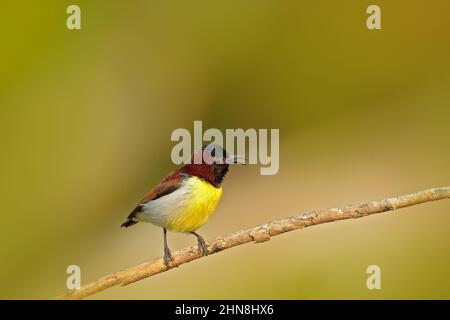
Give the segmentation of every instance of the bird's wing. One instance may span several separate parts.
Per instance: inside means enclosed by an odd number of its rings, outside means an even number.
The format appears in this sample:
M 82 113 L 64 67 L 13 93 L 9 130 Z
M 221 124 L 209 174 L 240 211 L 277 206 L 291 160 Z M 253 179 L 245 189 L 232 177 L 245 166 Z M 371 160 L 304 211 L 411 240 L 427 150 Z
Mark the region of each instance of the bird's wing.
M 136 215 L 138 213 L 142 211 L 142 206 L 147 203 L 151 201 L 155 200 L 171 193 L 175 191 L 180 188 L 183 177 L 177 174 L 172 174 L 165 179 L 152 190 L 147 194 L 145 195 L 134 209 L 129 215 L 127 219 L 132 220 Z

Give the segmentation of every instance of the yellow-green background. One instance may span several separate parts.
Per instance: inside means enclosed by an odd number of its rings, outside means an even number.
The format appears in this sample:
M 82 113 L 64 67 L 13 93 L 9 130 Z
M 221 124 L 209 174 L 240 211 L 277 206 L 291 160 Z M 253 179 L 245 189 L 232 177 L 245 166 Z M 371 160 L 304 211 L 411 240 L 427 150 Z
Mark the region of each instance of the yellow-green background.
M 127 230 L 118 228 L 139 198 L 175 167 L 170 160 L 172 130 L 182 127 L 192 130 L 193 120 L 203 120 L 204 128 L 280 128 L 280 172 L 274 176 L 260 176 L 258 166 L 232 168 L 225 182 L 223 199 L 213 218 L 199 231 L 207 239 L 270 220 L 319 208 L 342 205 L 446 185 L 450 183 L 450 2 L 446 0 L 358 1 L 311 0 L 117 1 L 2 1 L 0 7 L 0 200 L 1 223 L 0 242 L 0 298 L 51 298 L 65 292 L 66 267 L 71 264 L 81 265 L 82 283 L 162 255 L 162 230 L 151 225 L 141 224 Z M 440 201 L 353 221 L 340 222 L 285 234 L 259 245 L 250 244 L 202 259 L 126 287 L 112 288 L 93 297 L 102 299 L 209 298 L 450 298 L 450 202 Z M 67 5 L 79 4 L 82 11 L 82 31 L 68 31 L 65 25 Z M 367 5 L 378 4 L 382 10 L 382 31 L 369 31 L 365 25 Z M 382 290 L 366 289 L 366 267 L 372 263 L 382 267 Z M 172 250 L 196 243 L 194 237 L 170 233 L 169 239 Z

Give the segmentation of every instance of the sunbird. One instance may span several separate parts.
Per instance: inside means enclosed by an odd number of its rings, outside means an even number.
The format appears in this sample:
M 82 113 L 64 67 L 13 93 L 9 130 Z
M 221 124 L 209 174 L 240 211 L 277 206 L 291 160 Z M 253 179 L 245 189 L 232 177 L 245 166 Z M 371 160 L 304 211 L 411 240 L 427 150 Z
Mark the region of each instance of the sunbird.
M 172 255 L 167 242 L 167 230 L 184 233 L 190 233 L 197 237 L 198 251 L 203 255 L 208 255 L 208 249 L 205 240 L 195 231 L 205 224 L 215 210 L 222 196 L 222 184 L 231 164 L 246 164 L 245 157 L 237 155 L 229 155 L 221 146 L 209 143 L 193 154 L 189 163 L 179 168 L 165 177 L 161 182 L 148 193 L 141 200 L 129 215 L 121 227 L 129 227 L 139 222 L 147 222 L 163 228 L 164 262 L 167 267 L 172 259 Z

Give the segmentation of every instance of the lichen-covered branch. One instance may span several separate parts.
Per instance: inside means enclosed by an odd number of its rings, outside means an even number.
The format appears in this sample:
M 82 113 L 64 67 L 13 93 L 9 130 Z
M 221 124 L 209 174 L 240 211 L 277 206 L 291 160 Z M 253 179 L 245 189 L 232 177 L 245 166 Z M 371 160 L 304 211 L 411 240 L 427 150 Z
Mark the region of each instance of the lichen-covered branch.
M 372 201 L 364 203 L 337 208 L 333 208 L 308 212 L 295 217 L 289 217 L 269 222 L 250 228 L 219 237 L 208 243 L 209 254 L 213 254 L 236 246 L 251 242 L 258 243 L 268 241 L 272 237 L 290 231 L 320 224 L 342 220 L 359 218 L 374 214 L 406 207 L 426 202 L 450 198 L 450 186 L 419 191 L 414 193 Z M 172 253 L 173 259 L 168 267 L 165 266 L 162 258 L 158 258 L 148 262 L 120 271 L 109 274 L 76 290 L 59 297 L 59 299 L 81 299 L 114 286 L 131 284 L 132 283 L 179 266 L 183 264 L 203 257 L 197 250 L 197 246 L 191 246 Z

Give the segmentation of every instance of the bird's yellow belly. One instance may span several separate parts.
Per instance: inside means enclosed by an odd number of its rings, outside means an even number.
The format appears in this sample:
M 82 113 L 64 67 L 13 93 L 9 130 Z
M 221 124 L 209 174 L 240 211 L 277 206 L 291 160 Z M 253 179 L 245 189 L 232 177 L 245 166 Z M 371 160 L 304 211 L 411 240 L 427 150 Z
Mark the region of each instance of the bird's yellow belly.
M 191 232 L 201 227 L 210 217 L 215 210 L 221 198 L 222 192 L 222 188 L 217 188 L 205 181 L 196 177 L 191 177 L 188 184 L 192 189 L 184 200 L 182 206 L 173 214 L 166 218 L 166 229 L 179 232 Z

